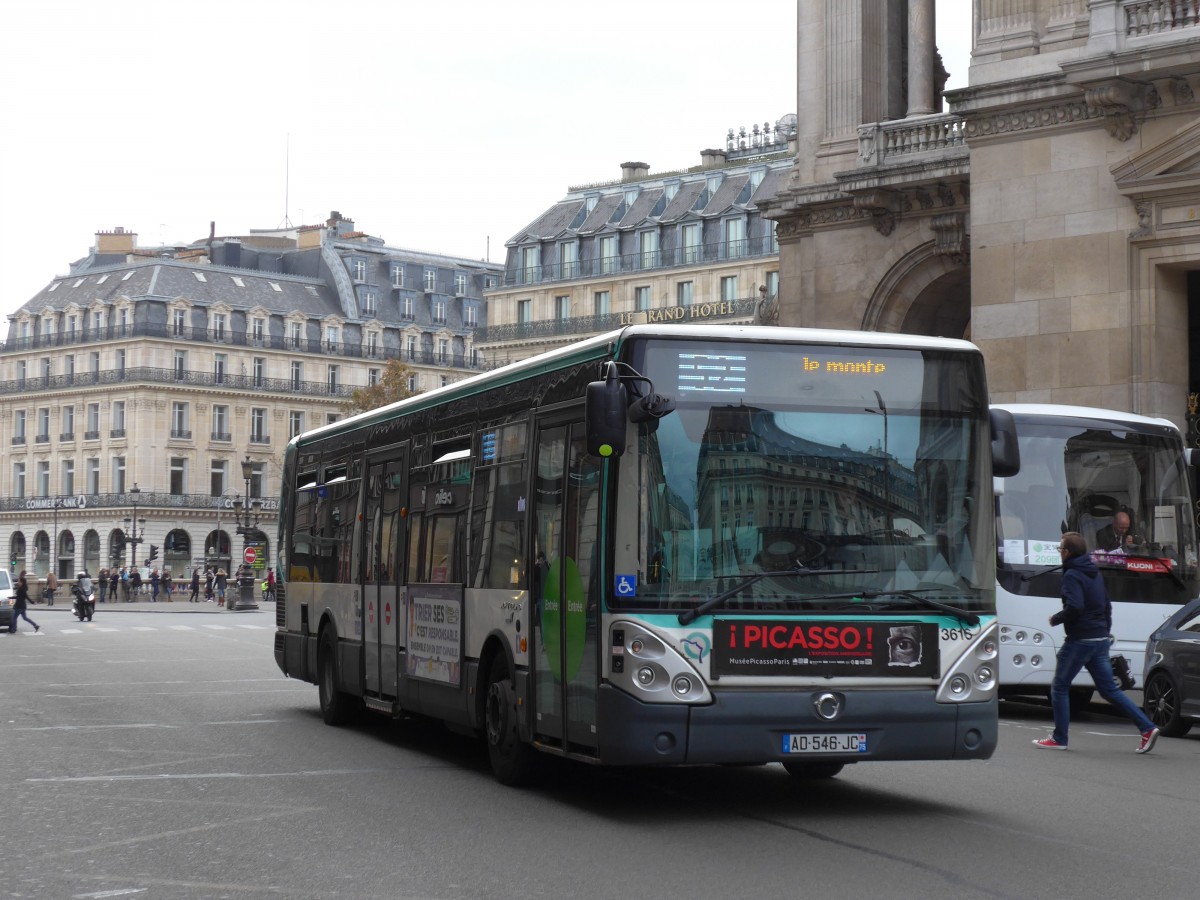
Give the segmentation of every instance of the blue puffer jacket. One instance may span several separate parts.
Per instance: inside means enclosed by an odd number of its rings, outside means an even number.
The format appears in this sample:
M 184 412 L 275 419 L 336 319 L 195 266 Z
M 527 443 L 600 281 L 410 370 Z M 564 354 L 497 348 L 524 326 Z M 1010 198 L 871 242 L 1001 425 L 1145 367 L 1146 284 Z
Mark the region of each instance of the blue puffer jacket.
M 1105 637 L 1111 633 L 1112 616 L 1111 605 L 1097 565 L 1091 557 L 1086 555 L 1066 558 L 1063 565 L 1064 573 L 1062 589 L 1063 609 L 1051 618 L 1051 624 L 1062 624 L 1067 638 L 1078 640 Z

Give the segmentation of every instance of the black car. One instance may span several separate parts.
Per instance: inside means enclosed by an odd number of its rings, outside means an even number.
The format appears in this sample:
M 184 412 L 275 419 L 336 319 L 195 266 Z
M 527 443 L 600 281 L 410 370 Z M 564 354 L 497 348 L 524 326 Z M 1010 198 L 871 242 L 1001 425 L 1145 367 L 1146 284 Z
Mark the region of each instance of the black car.
M 1184 606 L 1168 619 L 1148 638 L 1144 679 L 1144 710 L 1165 736 L 1184 736 L 1200 717 L 1200 599 L 1194 599 Z

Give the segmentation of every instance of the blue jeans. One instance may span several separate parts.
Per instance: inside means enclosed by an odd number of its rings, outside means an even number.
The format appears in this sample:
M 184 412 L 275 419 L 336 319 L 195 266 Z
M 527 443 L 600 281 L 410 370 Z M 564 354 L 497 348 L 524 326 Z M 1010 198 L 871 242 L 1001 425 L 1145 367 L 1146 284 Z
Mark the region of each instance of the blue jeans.
M 1109 657 L 1110 644 L 1107 639 L 1099 641 L 1080 641 L 1067 639 L 1058 653 L 1056 668 L 1051 690 L 1054 724 L 1053 739 L 1067 746 L 1070 714 L 1069 692 L 1072 681 L 1082 668 L 1086 668 L 1101 696 L 1133 721 L 1141 734 L 1155 727 L 1147 716 L 1116 686 Z

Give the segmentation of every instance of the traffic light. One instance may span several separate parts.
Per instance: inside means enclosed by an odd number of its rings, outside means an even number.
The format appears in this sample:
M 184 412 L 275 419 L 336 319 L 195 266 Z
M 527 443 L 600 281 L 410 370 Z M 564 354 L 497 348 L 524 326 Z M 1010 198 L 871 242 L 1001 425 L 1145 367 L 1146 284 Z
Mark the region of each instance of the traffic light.
M 149 554 L 146 561 L 147 563 L 152 562 L 158 558 L 158 553 L 159 549 L 157 545 L 150 544 Z

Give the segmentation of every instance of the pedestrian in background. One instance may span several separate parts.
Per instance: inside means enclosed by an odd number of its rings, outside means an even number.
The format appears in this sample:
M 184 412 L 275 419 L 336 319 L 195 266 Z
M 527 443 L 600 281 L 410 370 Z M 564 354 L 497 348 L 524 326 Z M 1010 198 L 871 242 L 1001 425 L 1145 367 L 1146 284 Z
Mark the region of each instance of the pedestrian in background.
M 120 574 L 118 568 L 114 567 L 110 570 L 109 577 L 109 600 L 112 602 L 117 602 L 118 592 L 118 586 L 120 579 Z
M 18 578 L 14 594 L 12 610 L 12 618 L 9 630 L 10 635 L 18 632 L 17 626 L 18 618 L 24 618 L 26 622 L 33 625 L 35 633 L 40 631 L 40 627 L 27 616 L 27 608 L 29 600 L 27 574 L 23 569 Z
M 48 606 L 53 606 L 55 595 L 58 585 L 58 580 L 56 574 L 52 570 L 48 572 L 45 583 L 45 598 Z
M 1070 717 L 1069 692 L 1072 681 L 1082 668 L 1086 668 L 1101 696 L 1133 721 L 1140 732 L 1140 741 L 1136 753 L 1148 753 L 1153 747 L 1160 732 L 1144 713 L 1117 687 L 1109 657 L 1112 621 L 1111 603 L 1095 562 L 1088 553 L 1085 538 L 1079 532 L 1066 532 L 1058 548 L 1063 562 L 1062 609 L 1049 618 L 1050 626 L 1062 625 L 1067 636 L 1059 651 L 1051 690 L 1054 730 L 1050 736 L 1033 742 L 1036 746 L 1046 749 L 1067 750 Z
M 153 568 L 151 572 L 149 578 L 151 589 L 151 596 L 152 602 L 157 602 L 157 597 L 159 592 L 160 582 L 160 576 L 157 568 Z
M 173 586 L 171 574 L 169 570 L 164 569 L 162 575 L 162 584 L 166 597 L 167 602 L 172 602 L 172 596 Z
M 189 602 L 199 602 L 198 598 L 200 581 L 199 580 L 199 569 L 194 567 L 190 584 L 190 593 Z
M 206 569 L 205 574 L 205 598 L 207 602 L 214 602 L 213 584 L 214 580 L 214 571 L 211 567 Z
M 107 568 L 100 568 L 98 576 L 98 602 L 105 603 L 106 594 L 108 585 L 108 572 Z
M 225 601 L 228 575 L 223 568 L 219 568 L 214 579 L 214 585 L 216 592 L 219 606 L 225 606 Z

